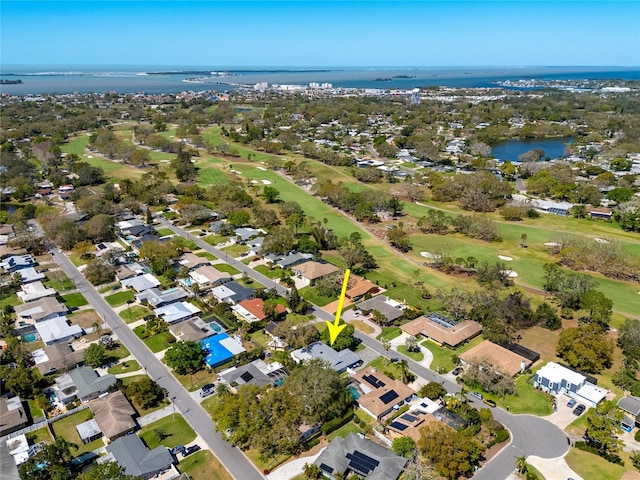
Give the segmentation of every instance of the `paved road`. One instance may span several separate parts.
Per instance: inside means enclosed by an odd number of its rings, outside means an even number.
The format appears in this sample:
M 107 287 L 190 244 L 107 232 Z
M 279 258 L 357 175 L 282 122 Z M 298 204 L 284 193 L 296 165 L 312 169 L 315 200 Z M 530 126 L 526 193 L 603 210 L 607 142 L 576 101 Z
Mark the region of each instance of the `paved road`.
M 521 456 L 534 455 L 544 458 L 555 458 L 563 455 L 568 449 L 567 437 L 561 430 L 550 422 L 541 418 L 530 415 L 513 415 L 499 408 L 492 408 L 494 417 L 508 428 L 512 435 L 512 442 L 473 476 L 479 480 L 495 480 L 506 479 L 515 469 L 515 459 Z M 267 277 L 257 272 L 241 262 L 226 256 L 225 252 L 212 246 L 199 238 L 180 228 L 173 225 L 164 218 L 159 218 L 161 223 L 176 233 L 193 241 L 206 251 L 234 266 L 269 288 L 275 287 L 279 294 L 286 295 L 287 290 Z M 455 393 L 461 390 L 460 386 L 417 363 L 398 352 L 393 354 L 407 360 L 411 371 L 427 381 L 436 381 L 440 383 L 451 393 Z M 364 345 L 372 349 L 382 356 L 388 356 L 381 343 L 374 339 L 356 330 L 355 336 L 361 340 Z M 322 320 L 334 321 L 334 316 L 316 306 L 312 305 L 313 313 Z M 481 401 L 471 397 L 470 401 L 476 408 L 487 407 Z
M 146 370 L 150 377 L 167 390 L 169 398 L 174 402 L 176 409 L 187 421 L 206 443 L 208 447 L 222 463 L 236 480 L 244 480 L 263 479 L 264 477 L 244 455 L 241 450 L 233 447 L 220 436 L 215 430 L 215 425 L 206 411 L 192 398 L 190 394 L 175 378 L 104 300 L 70 261 L 58 248 L 53 248 L 52 253 L 55 260 L 66 274 L 72 279 L 77 287 L 131 353 Z

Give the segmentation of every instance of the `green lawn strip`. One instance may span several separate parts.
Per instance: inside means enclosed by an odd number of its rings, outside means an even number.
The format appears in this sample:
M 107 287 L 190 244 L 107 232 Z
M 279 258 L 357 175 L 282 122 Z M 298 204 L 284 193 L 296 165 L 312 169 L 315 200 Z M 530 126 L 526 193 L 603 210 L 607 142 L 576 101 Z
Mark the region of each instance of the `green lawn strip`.
M 250 334 L 250 336 L 253 341 L 261 346 L 265 349 L 268 349 L 268 344 L 271 339 L 271 337 L 267 335 L 264 331 L 265 330 L 259 330 Z
M 222 248 L 222 251 L 229 256 L 234 258 L 238 257 L 243 253 L 247 252 L 250 248 L 246 245 L 236 244 L 232 244 L 232 245 Z
M 111 307 L 117 307 L 126 304 L 128 300 L 133 300 L 135 297 L 135 292 L 131 290 L 124 290 L 108 296 L 104 298 Z
M 170 448 L 180 445 L 188 444 L 196 438 L 196 434 L 183 417 L 178 414 L 172 414 L 145 426 L 140 430 L 139 435 L 151 450 L 161 445 Z M 161 439 L 158 438 L 157 431 L 161 432 L 166 436 Z
M 409 352 L 406 346 L 402 345 L 397 346 L 397 351 L 402 354 L 409 357 L 410 358 L 415 361 L 418 362 L 422 361 L 424 358 L 424 354 L 421 352 Z
M 210 235 L 211 236 L 204 237 L 203 240 L 207 243 L 215 247 L 216 246 L 221 243 L 224 243 L 229 240 L 230 236 Z
M 43 283 L 46 287 L 54 289 L 59 292 L 70 290 L 75 288 L 75 285 L 72 280 L 65 276 L 61 277 L 63 278 L 57 279 L 53 279 L 45 280 Z
M 140 364 L 135 360 L 127 360 L 116 365 L 108 369 L 108 373 L 115 375 L 120 374 L 134 372 L 140 370 L 141 368 Z
M 43 411 L 39 408 L 38 408 L 34 399 L 27 399 L 27 401 L 30 412 L 32 419 L 37 419 L 35 418 L 43 417 L 44 415 Z
M 375 368 L 379 371 L 385 374 L 393 379 L 400 379 L 401 375 L 399 366 L 395 363 L 391 363 L 390 361 L 383 357 L 378 357 L 373 360 L 367 365 Z
M 270 471 L 274 469 L 281 464 L 288 460 L 292 456 L 288 455 L 280 455 L 273 457 L 263 458 L 258 450 L 251 449 L 244 452 L 247 457 L 251 460 L 260 472 Z
M 156 353 L 161 351 L 167 349 L 171 344 L 169 340 L 175 338 L 170 332 L 162 332 L 142 340 L 149 348 L 152 352 Z
M 104 446 L 103 438 L 100 438 L 84 445 L 76 429 L 76 426 L 92 418 L 92 414 L 91 409 L 86 409 L 59 420 L 51 424 L 54 433 L 57 438 L 63 438 L 69 442 L 76 445 L 79 449 L 71 448 L 72 455 L 76 457 Z
M 177 466 L 179 472 L 187 474 L 193 480 L 232 480 L 232 477 L 224 467 L 209 450 L 202 450 L 188 456 L 187 458 L 181 459 Z
M 459 355 L 482 342 L 483 338 L 479 336 L 454 349 L 445 346 L 441 346 L 430 340 L 426 340 L 421 343 L 421 345 L 431 351 L 433 358 L 430 368 L 433 370 L 444 372 L 450 372 L 455 366 L 455 365 L 452 359 L 454 355 Z
M 301 288 L 299 292 L 302 297 L 320 307 L 322 307 L 336 300 L 336 296 L 328 296 L 320 295 L 315 287 L 309 286 L 307 287 Z
M 112 284 L 105 286 L 98 289 L 98 291 L 100 294 L 104 294 L 109 292 L 112 291 L 114 286 L 117 285 L 119 286 L 119 284 Z
M 500 396 L 483 392 L 484 397 L 492 399 L 501 407 L 508 410 L 513 414 L 530 414 L 538 416 L 544 416 L 552 413 L 550 397 L 542 392 L 535 389 L 532 384 L 528 383 L 527 380 L 531 379 L 531 375 L 521 375 L 515 380 L 516 386 L 516 393 L 513 395 L 506 395 L 504 399 Z
M 351 421 L 336 430 L 332 432 L 328 435 L 328 440 L 331 441 L 336 437 L 345 438 L 351 433 L 357 434 L 357 433 L 361 432 L 363 428 L 361 426 L 357 425 L 352 421 Z
M 157 229 L 157 231 L 158 235 L 162 237 L 163 236 L 173 235 L 175 234 L 171 229 L 167 228 L 159 228 L 161 229 Z
M 392 326 L 390 327 L 383 327 L 380 334 L 375 338 L 379 341 L 385 340 L 390 341 L 398 337 L 403 333 L 400 327 L 396 326 Z
M 231 275 L 235 275 L 240 273 L 240 271 L 231 265 L 224 263 L 220 263 L 212 265 L 218 271 L 227 273 Z
M 69 293 L 71 294 L 62 295 L 62 298 L 66 306 L 70 308 L 79 307 L 86 305 L 88 305 L 88 302 L 84 296 L 80 293 Z
M 131 323 L 153 313 L 148 307 L 138 305 L 134 305 L 129 308 L 122 310 L 119 314 L 120 317 L 125 320 L 126 323 Z
M 254 266 L 254 270 L 272 279 L 280 278 L 282 274 L 287 271 L 280 268 L 276 268 L 270 269 L 264 265 L 259 265 L 255 267 Z
M 48 444 L 52 444 L 53 440 L 49 431 L 47 427 L 45 427 L 26 433 L 30 445 L 34 445 L 40 442 L 44 442 Z
M 208 371 L 208 369 L 204 368 L 192 374 L 179 375 L 174 370 L 172 373 L 176 378 L 186 389 L 190 391 L 194 391 L 198 390 L 207 384 L 211 383 L 216 380 L 217 376 L 213 373 Z
M 203 252 L 205 251 L 196 253 L 197 256 L 203 258 L 205 258 L 210 261 L 214 261 L 218 258 L 214 255 L 208 252 Z
M 599 456 L 575 448 L 571 448 L 565 459 L 569 467 L 581 477 L 585 479 L 612 480 L 619 480 L 626 471 L 625 467 L 610 462 Z

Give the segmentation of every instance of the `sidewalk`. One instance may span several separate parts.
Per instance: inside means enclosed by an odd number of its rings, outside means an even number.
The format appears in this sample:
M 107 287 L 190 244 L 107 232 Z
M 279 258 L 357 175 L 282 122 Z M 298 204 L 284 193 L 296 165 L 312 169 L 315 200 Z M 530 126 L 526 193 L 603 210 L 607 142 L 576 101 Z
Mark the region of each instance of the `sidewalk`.
M 546 480 L 565 480 L 569 478 L 576 480 L 585 480 L 575 473 L 567 464 L 564 457 L 553 459 L 547 459 L 534 456 L 527 457 L 527 461 L 543 474 Z

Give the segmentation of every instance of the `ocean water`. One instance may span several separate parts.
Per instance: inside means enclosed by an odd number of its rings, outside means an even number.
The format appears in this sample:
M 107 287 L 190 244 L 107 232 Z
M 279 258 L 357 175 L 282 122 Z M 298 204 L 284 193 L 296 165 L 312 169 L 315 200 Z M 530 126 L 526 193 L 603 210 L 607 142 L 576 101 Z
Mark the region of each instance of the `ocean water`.
M 127 66 L 1 65 L 0 75 L 3 79 L 22 80 L 23 84 L 11 85 L 0 85 L 0 92 L 18 95 L 56 93 L 81 93 L 114 91 L 120 93 L 175 93 L 187 90 L 201 91 L 206 90 L 229 91 L 236 89 L 237 84 L 251 85 L 261 82 L 272 84 L 296 84 L 305 85 L 311 82 L 330 83 L 335 87 L 351 88 L 408 89 L 419 87 L 496 87 L 497 81 L 528 79 L 557 80 L 605 79 L 640 80 L 640 68 L 588 67 L 407 67 L 387 68 L 373 67 L 369 68 L 317 67 L 302 68 L 280 67 L 267 68 L 255 67 L 183 66 Z M 191 83 L 184 80 L 195 78 L 209 77 L 202 83 Z M 210 72 L 227 72 L 228 76 L 212 76 Z
M 500 160 L 505 161 L 518 161 L 518 156 L 528 151 L 536 149 L 540 149 L 544 150 L 545 154 L 543 158 L 547 157 L 551 159 L 555 159 L 567 155 L 567 144 L 573 143 L 573 139 L 569 137 L 560 137 L 556 138 L 534 139 L 512 139 L 504 141 L 492 146 L 491 155 Z

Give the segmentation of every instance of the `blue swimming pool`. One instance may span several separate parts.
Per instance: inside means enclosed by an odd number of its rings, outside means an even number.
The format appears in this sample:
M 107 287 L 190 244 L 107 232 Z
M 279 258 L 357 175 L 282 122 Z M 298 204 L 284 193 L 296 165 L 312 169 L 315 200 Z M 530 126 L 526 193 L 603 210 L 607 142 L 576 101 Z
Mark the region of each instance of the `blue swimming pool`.
M 221 326 L 216 322 L 215 321 L 208 324 L 216 333 L 222 332 L 223 330 Z
M 354 400 L 358 400 L 359 396 L 360 398 L 360 394 L 359 391 L 353 386 L 351 385 L 347 387 L 349 391 Z
M 37 334 L 32 332 L 33 333 L 28 333 L 26 334 L 22 337 L 25 342 L 30 343 L 38 340 L 38 338 Z

